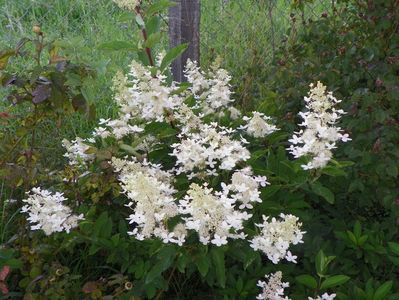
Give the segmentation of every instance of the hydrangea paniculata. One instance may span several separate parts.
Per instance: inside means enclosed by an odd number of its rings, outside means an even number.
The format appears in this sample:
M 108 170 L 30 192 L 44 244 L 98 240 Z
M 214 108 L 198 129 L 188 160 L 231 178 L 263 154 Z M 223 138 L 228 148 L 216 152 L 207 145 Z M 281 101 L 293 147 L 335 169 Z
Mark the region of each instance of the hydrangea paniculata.
M 295 133 L 289 141 L 291 145 L 289 148 L 290 153 L 296 158 L 304 156 L 309 156 L 311 160 L 305 165 L 301 165 L 304 170 L 322 168 L 326 166 L 332 157 L 332 149 L 336 148 L 336 143 L 339 141 L 345 142 L 351 140 L 348 135 L 344 133 L 340 127 L 336 127 L 337 122 L 345 112 L 341 109 L 334 108 L 342 100 L 337 100 L 332 93 L 326 91 L 326 87 L 320 81 L 315 86 L 312 84 L 310 85 L 311 89 L 308 96 L 304 98 L 306 105 L 307 111 L 299 113 L 303 120 L 300 125 L 303 129 Z
M 87 162 L 89 162 L 93 161 L 95 157 L 94 155 L 86 152 L 90 149 L 90 145 L 86 144 L 84 140 L 78 137 L 75 140 L 71 141 L 71 142 L 65 139 L 61 142 L 63 146 L 67 151 L 63 156 L 67 158 L 69 162 L 69 165 L 73 166 L 78 165 L 83 165 Z M 89 142 L 93 142 L 92 140 L 88 140 Z
M 173 179 L 170 173 L 162 170 L 160 165 L 152 164 L 146 161 L 140 163 L 136 160 L 130 161 L 113 158 L 112 163 L 115 169 L 119 174 L 119 178 L 123 191 L 131 201 L 126 205 L 134 211 L 128 218 L 130 224 L 135 227 L 128 233 L 137 239 L 142 240 L 154 237 L 160 238 L 166 243 L 172 242 L 182 245 L 185 239 L 185 230 L 177 228 L 174 232 L 169 232 L 166 226 L 167 220 L 176 216 L 178 212 L 178 208 L 173 197 L 175 190 L 171 184 Z
M 67 200 L 62 193 L 57 192 L 53 193 L 47 190 L 41 189 L 40 187 L 36 187 L 27 193 L 28 197 L 27 199 L 21 200 L 27 204 L 22 207 L 21 213 L 28 213 L 29 217 L 27 219 L 31 224 L 31 230 L 43 230 L 46 235 L 50 235 L 55 232 L 60 232 L 64 231 L 69 233 L 71 229 L 77 227 L 79 220 L 84 220 L 83 215 L 75 215 L 69 207 L 62 203 Z
M 302 237 L 305 232 L 301 231 L 301 224 L 296 216 L 290 215 L 280 214 L 281 221 L 273 217 L 270 222 L 268 221 L 269 217 L 263 216 L 263 224 L 256 224 L 257 227 L 261 229 L 260 234 L 256 236 L 250 241 L 251 247 L 255 250 L 259 250 L 265 253 L 270 260 L 275 264 L 276 264 L 282 259 L 296 263 L 296 256 L 292 256 L 292 252 L 288 251 L 290 244 L 295 245 L 299 243 L 303 243 Z
M 257 286 L 261 288 L 262 292 L 256 297 L 256 299 L 261 300 L 289 300 L 291 299 L 286 296 L 284 296 L 284 292 L 285 288 L 289 287 L 289 283 L 287 282 L 282 282 L 282 272 L 280 271 L 275 272 L 277 273 L 273 273 L 269 275 L 265 275 L 266 280 L 268 281 L 263 281 L 259 280 Z
M 204 114 L 214 113 L 219 110 L 225 108 L 234 101 L 231 97 L 230 83 L 231 77 L 226 70 L 214 66 L 212 71 L 210 71 L 206 74 L 202 72 L 195 62 L 188 60 L 184 71 L 188 82 L 191 84 L 190 90 L 193 94 L 197 101 L 197 107 L 201 108 Z
M 184 172 L 188 173 L 193 177 L 197 171 L 206 171 L 208 175 L 217 175 L 217 169 L 226 170 L 231 170 L 235 168 L 238 162 L 247 160 L 251 157 L 249 151 L 243 146 L 241 142 L 230 138 L 230 134 L 235 130 L 219 126 L 216 122 L 209 124 L 203 124 L 195 130 L 179 135 L 180 142 L 172 145 L 173 151 L 171 155 L 176 157 L 176 168 L 177 174 Z
M 331 300 L 335 299 L 336 295 L 335 293 L 331 294 L 325 293 L 320 296 L 315 297 L 317 298 L 308 297 L 308 300 Z
M 220 246 L 228 243 L 227 238 L 244 238 L 243 232 L 239 232 L 243 229 L 243 221 L 248 220 L 252 215 L 245 212 L 234 209 L 235 200 L 228 197 L 226 193 L 214 191 L 205 184 L 201 186 L 195 183 L 192 183 L 184 199 L 179 201 L 179 213 L 188 216 L 183 217 L 187 229 L 196 231 L 198 233 L 200 242 L 205 245 L 210 243 Z
M 252 117 L 243 116 L 243 120 L 248 122 L 244 125 L 239 128 L 241 129 L 245 129 L 248 135 L 250 135 L 256 138 L 261 138 L 266 136 L 274 132 L 279 129 L 274 125 L 270 123 L 271 119 L 271 118 L 267 116 L 260 112 L 256 111 L 252 112 Z

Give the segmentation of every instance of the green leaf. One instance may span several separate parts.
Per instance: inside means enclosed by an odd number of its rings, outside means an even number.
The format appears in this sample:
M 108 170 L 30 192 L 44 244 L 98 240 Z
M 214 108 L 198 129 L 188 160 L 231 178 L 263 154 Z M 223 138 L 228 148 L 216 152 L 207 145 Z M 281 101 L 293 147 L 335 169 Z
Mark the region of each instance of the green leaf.
M 211 253 L 212 258 L 216 273 L 217 279 L 219 283 L 219 285 L 223 288 L 225 288 L 226 276 L 225 267 L 224 254 L 223 249 L 219 247 L 220 248 L 213 248 L 210 253 Z
M 207 256 L 200 256 L 195 262 L 197 266 L 198 270 L 202 276 L 203 277 L 205 277 L 208 272 L 209 268 L 209 260 Z
M 16 54 L 15 50 L 6 50 L 4 51 L 0 51 L 0 70 L 4 70 L 7 65 L 9 58 L 15 55 Z
M 158 258 L 159 258 L 158 262 L 154 265 L 148 273 L 146 277 L 145 282 L 147 284 L 153 281 L 158 277 L 162 276 L 162 272 L 169 268 L 172 264 L 175 256 L 175 248 L 172 246 L 166 246 L 160 250 L 158 254 Z
M 326 258 L 324 253 L 321 249 L 316 256 L 315 264 L 317 273 L 319 274 L 323 274 L 325 269 L 325 260 Z
M 145 25 L 144 21 L 140 14 L 136 14 L 136 19 L 135 17 L 136 22 L 140 27 L 144 27 Z
M 393 242 L 388 242 L 388 245 L 391 251 L 395 253 L 397 255 L 399 255 L 399 243 Z
M 146 15 L 150 15 L 161 12 L 168 8 L 176 5 L 176 3 L 166 0 L 161 0 L 157 2 L 156 2 L 146 9 Z
M 396 178 L 398 175 L 398 170 L 397 166 L 393 163 L 386 165 L 386 173 L 390 176 Z
M 98 47 L 98 49 L 102 50 L 115 51 L 120 51 L 124 50 L 125 51 L 127 50 L 132 51 L 136 51 L 138 50 L 137 46 L 132 44 L 132 43 L 124 41 L 114 40 L 116 41 L 112 41 L 100 44 Z
M 129 145 L 123 144 L 119 144 L 120 149 L 121 149 L 125 151 L 130 154 L 135 155 L 135 156 L 139 154 L 137 152 L 134 148 Z
M 160 68 L 162 72 L 165 68 L 166 68 L 179 56 L 185 51 L 188 46 L 187 42 L 186 44 L 182 44 L 169 50 L 163 59 Z
M 317 283 L 316 279 L 311 276 L 312 275 L 308 275 L 304 274 L 306 275 L 300 275 L 296 277 L 295 278 L 297 282 L 308 287 L 312 289 L 316 289 L 317 287 Z
M 357 220 L 354 225 L 354 229 L 353 232 L 357 240 L 358 239 L 359 239 L 361 235 L 362 230 L 361 227 L 361 223 Z
M 351 278 L 345 275 L 336 275 L 327 278 L 322 282 L 321 287 L 322 290 L 341 285 L 348 281 Z
M 373 300 L 382 300 L 387 298 L 385 298 L 391 290 L 393 285 L 393 282 L 391 281 L 387 281 L 377 289 L 374 295 Z
M 333 193 L 331 190 L 324 186 L 319 183 L 314 183 L 310 185 L 314 193 L 324 198 L 328 203 L 333 204 L 334 204 L 335 200 L 335 198 Z
M 335 167 L 331 166 L 327 166 L 322 169 L 322 173 L 327 175 L 335 177 L 340 176 L 347 176 L 347 173 L 343 170 L 340 168 Z
M 156 32 L 150 35 L 149 35 L 143 46 L 146 48 L 152 48 L 160 41 L 162 34 L 161 36 L 161 32 Z
M 148 35 L 150 35 L 158 31 L 159 31 L 160 25 L 160 17 L 156 16 L 152 16 L 146 23 L 146 30 Z

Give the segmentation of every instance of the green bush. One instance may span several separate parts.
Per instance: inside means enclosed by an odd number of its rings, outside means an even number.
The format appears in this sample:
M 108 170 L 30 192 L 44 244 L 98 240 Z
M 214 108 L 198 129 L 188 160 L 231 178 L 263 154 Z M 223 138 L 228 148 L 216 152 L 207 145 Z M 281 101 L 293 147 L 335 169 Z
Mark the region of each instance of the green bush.
M 336 3 L 334 12 L 306 22 L 303 31 L 293 35 L 293 27 L 286 35 L 290 37 L 276 52 L 275 62 L 268 68 L 247 75 L 256 82 L 253 105 L 258 112 L 241 112 L 249 117 L 236 117 L 240 112 L 230 107 L 229 75 L 213 64 L 206 73 L 191 65 L 192 79 L 189 84 L 171 84 L 168 66 L 185 48 L 185 44 L 158 56 L 155 49 L 162 48 L 161 13 L 171 4 L 161 0 L 126 14 L 130 18 L 134 17 L 139 30 L 149 33 L 137 46 L 129 41 L 111 40 L 101 45 L 102 50 L 135 52 L 138 61 L 131 65 L 131 77 L 118 73 L 113 80 L 117 114 L 110 120 L 101 120 L 90 139 L 79 139 L 70 133 L 65 137 L 75 141 L 63 140 L 67 162 L 45 151 L 39 152 L 38 144 L 49 140 L 42 128 L 53 124 L 75 110 L 91 115 L 90 98 L 85 93 L 95 78 L 91 67 L 62 58 L 61 52 L 69 53 L 65 43 L 58 44 L 60 53 L 50 46 L 49 57 L 68 61 L 67 67 L 60 69 L 55 62 L 24 71 L 15 78 L 2 71 L 1 79 L 10 88 L 5 92 L 18 106 L 0 114 L 2 198 L 17 198 L 4 203 L 1 216 L 0 289 L 5 297 L 19 299 L 254 299 L 260 292 L 256 282 L 271 272 L 291 284 L 288 293 L 292 299 L 305 299 L 326 293 L 336 293 L 338 299 L 398 299 L 398 277 L 399 251 L 397 221 L 398 217 L 398 106 L 398 6 L 395 1 L 347 1 Z M 338 105 L 347 112 L 340 124 L 353 140 L 334 151 L 334 159 L 324 161 L 322 167 L 305 170 L 303 166 L 314 159 L 314 153 L 293 160 L 287 141 L 301 120 L 295 116 L 306 106 L 302 99 L 312 83 L 319 80 L 326 84 L 342 102 Z M 209 243 L 200 243 L 198 230 L 181 228 L 191 214 L 183 210 L 201 191 L 213 199 L 224 196 L 245 199 L 238 191 L 223 194 L 238 173 L 256 186 L 261 202 L 234 202 L 236 212 L 243 210 L 254 215 L 242 223 L 246 239 L 236 239 L 231 227 L 228 240 L 214 234 L 223 228 L 220 223 L 209 230 Z M 280 212 L 297 216 L 306 232 L 303 244 L 295 246 L 287 258 L 299 262 L 273 264 L 267 254 L 253 249 L 248 241 L 260 234 L 263 215 L 275 217 L 278 224 Z M 188 168 L 185 161 L 196 161 L 198 155 L 180 156 L 185 142 L 211 149 L 206 155 L 214 155 L 210 137 L 220 137 L 224 143 L 233 142 L 239 155 L 230 168 L 233 152 L 219 161 L 214 159 L 215 168 L 200 163 Z M 149 234 L 143 233 L 146 224 L 136 213 L 154 215 L 153 207 L 140 207 L 144 195 L 151 199 L 166 199 L 173 194 L 173 202 L 159 202 L 161 208 L 169 205 L 180 212 L 175 215 L 168 210 L 162 211 Z M 44 205 L 34 213 L 35 199 L 62 199 L 55 206 L 65 218 L 60 219 Z M 54 223 L 51 227 L 34 227 L 41 220 L 27 219 L 27 212 Z M 5 63 L 15 50 L 1 53 L 0 61 Z M 36 45 L 43 42 L 40 29 L 36 29 Z M 298 10 L 303 9 L 303 1 L 295 1 Z M 264 175 L 271 184 L 263 187 Z M 217 201 L 208 211 L 217 211 Z M 147 105 L 159 100 L 160 107 Z M 176 237 L 184 231 L 184 242 Z

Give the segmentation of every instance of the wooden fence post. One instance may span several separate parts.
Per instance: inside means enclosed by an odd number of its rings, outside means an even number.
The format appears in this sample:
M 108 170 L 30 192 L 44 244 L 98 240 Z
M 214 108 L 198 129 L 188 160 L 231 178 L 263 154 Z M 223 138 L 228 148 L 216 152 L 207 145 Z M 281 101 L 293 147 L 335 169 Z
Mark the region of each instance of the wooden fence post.
M 185 81 L 185 77 L 183 72 L 187 59 L 190 59 L 199 63 L 200 57 L 200 0 L 173 0 L 177 4 L 169 9 L 169 37 L 170 47 L 172 48 L 183 43 L 189 43 L 188 47 L 182 55 L 172 63 L 172 72 L 174 80 L 180 82 Z

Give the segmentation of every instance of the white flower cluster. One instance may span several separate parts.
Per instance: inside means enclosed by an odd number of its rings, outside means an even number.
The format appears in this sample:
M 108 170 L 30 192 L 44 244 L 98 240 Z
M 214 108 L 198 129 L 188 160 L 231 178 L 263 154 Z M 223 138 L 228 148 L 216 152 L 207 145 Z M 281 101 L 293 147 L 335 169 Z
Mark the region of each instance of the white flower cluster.
M 251 241 L 251 247 L 255 250 L 262 250 L 275 265 L 282 259 L 296 263 L 296 257 L 288 249 L 291 244 L 295 245 L 299 243 L 303 243 L 302 237 L 305 232 L 300 230 L 302 225 L 296 216 L 290 215 L 280 214 L 281 222 L 275 218 L 272 218 L 271 222 L 268 222 L 268 217 L 263 216 L 263 223 L 255 225 L 261 229 L 260 235 L 255 236 Z
M 317 296 L 317 298 L 308 297 L 308 300 L 331 300 L 335 299 L 336 295 L 335 293 L 333 294 L 324 293 L 323 295 L 319 296 Z
M 183 218 L 187 229 L 196 231 L 199 236 L 200 242 L 205 245 L 210 242 L 218 246 L 227 244 L 227 238 L 245 238 L 245 234 L 238 232 L 243 229 L 243 221 L 247 220 L 252 216 L 246 212 L 242 212 L 234 209 L 235 200 L 228 197 L 226 192 L 215 192 L 205 184 L 201 186 L 192 182 L 185 198 L 179 201 L 179 213 L 189 216 Z
M 149 163 L 148 161 L 140 162 L 135 160 L 129 161 L 113 158 L 112 163 L 115 169 L 119 174 L 119 179 L 124 192 L 131 201 L 128 205 L 134 212 L 128 217 L 129 223 L 134 225 L 134 229 L 129 234 L 135 236 L 136 239 L 142 240 L 154 237 L 162 239 L 166 243 L 171 242 L 181 245 L 184 243 L 186 232 L 185 228 L 180 225 L 176 226 L 174 232 L 169 232 L 167 228 L 167 220 L 174 217 L 178 214 L 178 208 L 173 197 L 175 190 L 171 185 L 173 178 L 170 173 L 161 170 L 161 166 Z
M 93 136 L 98 136 L 102 138 L 106 138 L 109 136 L 113 135 L 116 139 L 120 140 L 125 136 L 130 134 L 139 133 L 144 131 L 144 129 L 136 125 L 131 125 L 128 123 L 130 119 L 130 115 L 125 115 L 118 119 L 113 120 L 109 119 L 100 119 L 99 123 L 100 127 L 95 128 L 95 131 L 93 132 Z
M 231 77 L 226 70 L 214 67 L 212 71 L 210 71 L 206 74 L 202 72 L 195 62 L 188 60 L 184 71 L 188 82 L 192 85 L 190 90 L 198 101 L 197 105 L 202 109 L 205 114 L 213 113 L 220 109 L 228 107 L 229 104 L 234 101 L 231 97 L 230 84 Z
M 292 145 L 289 148 L 290 153 L 296 158 L 304 156 L 310 156 L 311 161 L 301 167 L 306 170 L 325 167 L 332 157 L 332 149 L 336 148 L 336 142 L 340 140 L 344 142 L 351 140 L 347 134 L 343 134 L 341 128 L 334 126 L 345 112 L 340 109 L 336 110 L 335 105 L 342 101 L 336 99 L 331 92 L 326 92 L 326 87 L 319 81 L 315 87 L 312 83 L 308 97 L 303 98 L 305 99 L 307 111 L 299 114 L 304 121 L 298 125 L 304 128 L 295 133 L 289 141 Z
M 69 162 L 69 165 L 73 166 L 78 165 L 85 165 L 86 162 L 90 162 L 94 160 L 95 157 L 94 154 L 85 153 L 89 150 L 90 146 L 84 143 L 85 141 L 78 137 L 75 140 L 71 141 L 71 142 L 65 139 L 63 139 L 62 144 L 63 146 L 67 151 L 63 156 L 67 158 Z M 88 142 L 94 142 L 93 140 L 89 139 Z
M 246 125 L 240 127 L 240 129 L 245 129 L 248 135 L 250 135 L 256 138 L 261 138 L 266 136 L 278 130 L 278 129 L 275 125 L 271 124 L 270 123 L 271 118 L 267 116 L 262 113 L 256 111 L 252 112 L 252 117 L 243 116 L 243 120 L 248 122 L 247 123 Z
M 261 300 L 291 300 L 286 296 L 284 296 L 284 292 L 285 288 L 289 287 L 289 283 L 287 282 L 282 282 L 282 275 L 281 270 L 277 272 L 269 275 L 264 275 L 268 282 L 259 280 L 257 286 L 259 286 L 262 290 L 262 291 L 256 298 L 256 299 Z
M 43 190 L 39 187 L 35 187 L 26 195 L 30 196 L 22 201 L 26 203 L 22 208 L 21 212 L 30 214 L 27 219 L 31 224 L 31 230 L 43 230 L 46 235 L 50 235 L 55 232 L 60 232 L 65 231 L 69 233 L 71 229 L 77 227 L 79 220 L 84 220 L 83 215 L 74 215 L 69 207 L 64 205 L 62 202 L 67 200 L 62 193 L 57 192 L 54 194 L 47 190 Z
M 128 134 L 139 133 L 145 130 L 137 124 L 131 124 L 132 122 L 143 121 L 147 122 L 154 121 L 164 121 L 166 112 L 170 113 L 181 105 L 183 100 L 180 96 L 172 93 L 173 89 L 173 85 L 169 87 L 166 81 L 166 76 L 160 73 L 152 74 L 150 68 L 142 65 L 135 61 L 133 61 L 130 67 L 129 78 L 118 71 L 113 81 L 113 88 L 115 95 L 115 99 L 119 107 L 119 117 L 114 120 L 100 120 L 99 127 L 95 129 L 93 135 L 105 138 L 112 135 L 117 139 L 120 139 Z
M 190 177 L 193 177 L 197 171 L 206 171 L 208 175 L 217 175 L 217 169 L 226 170 L 231 170 L 236 167 L 237 163 L 241 161 L 247 161 L 250 157 L 250 152 L 242 145 L 242 141 L 232 140 L 229 135 L 235 130 L 219 126 L 216 122 L 209 125 L 204 123 L 195 130 L 178 135 L 181 141 L 172 145 L 173 151 L 171 155 L 177 157 L 176 166 L 177 175 L 183 172 L 189 173 Z
M 248 208 L 252 210 L 253 206 L 250 202 L 262 202 L 260 195 L 259 186 L 264 187 L 268 184 L 266 176 L 252 176 L 252 170 L 248 167 L 241 170 L 235 171 L 232 176 L 231 184 L 227 186 L 223 186 L 223 189 L 232 192 L 233 194 L 231 197 L 236 201 L 240 201 L 239 209 Z
M 113 0 L 113 2 L 117 4 L 121 9 L 125 9 L 131 11 L 135 11 L 135 10 L 138 5 L 140 5 L 140 0 Z

